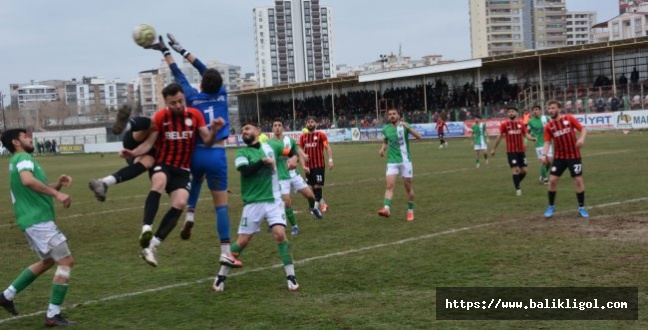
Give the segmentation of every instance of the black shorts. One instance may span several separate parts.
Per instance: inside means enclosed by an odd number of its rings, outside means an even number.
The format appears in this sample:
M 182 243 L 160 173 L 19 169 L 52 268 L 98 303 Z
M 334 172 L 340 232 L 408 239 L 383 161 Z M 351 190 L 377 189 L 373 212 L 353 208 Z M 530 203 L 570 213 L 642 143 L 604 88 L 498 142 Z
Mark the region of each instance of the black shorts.
M 508 163 L 511 168 L 516 167 L 527 167 L 527 160 L 524 152 L 515 152 L 511 153 L 507 153 Z
M 168 166 L 170 165 L 156 163 L 153 167 L 149 172 L 151 177 L 156 173 L 161 172 L 165 174 L 167 179 L 167 182 L 165 187 L 165 191 L 169 194 L 174 191 L 180 189 L 184 189 L 190 192 L 191 186 L 190 171 L 174 167 Z
M 444 137 L 444 133 L 438 133 L 438 137 L 439 139 L 443 139 Z
M 579 159 L 553 159 L 550 170 L 550 174 L 556 176 L 560 177 L 566 169 L 570 169 L 569 170 L 571 177 L 575 177 L 582 176 L 582 161 L 579 157 Z
M 310 172 L 307 176 L 307 184 L 311 186 L 317 185 L 322 186 L 324 186 L 325 178 L 325 168 L 321 167 L 323 168 L 312 168 L 311 167 Z
M 124 149 L 132 150 L 138 147 L 142 142 L 139 142 L 135 140 L 133 136 L 132 131 L 128 130 L 124 135 L 122 143 Z M 154 158 L 155 158 L 156 154 L 155 148 L 153 147 L 144 155 L 149 155 Z M 127 158 L 125 159 L 128 165 L 132 165 L 134 163 L 134 159 L 132 158 Z

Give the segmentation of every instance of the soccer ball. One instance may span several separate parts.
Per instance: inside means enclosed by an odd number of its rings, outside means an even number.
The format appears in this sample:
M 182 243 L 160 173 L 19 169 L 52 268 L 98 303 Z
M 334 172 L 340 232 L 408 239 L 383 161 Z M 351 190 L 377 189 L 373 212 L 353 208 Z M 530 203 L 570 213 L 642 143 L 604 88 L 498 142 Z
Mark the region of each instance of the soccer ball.
M 309 128 L 303 128 L 302 132 L 305 134 L 311 132 L 307 129 Z
M 142 47 L 146 47 L 151 45 L 155 42 L 157 35 L 154 27 L 150 25 L 146 24 L 139 24 L 133 29 L 132 36 L 136 44 Z
M 260 143 L 265 143 L 269 140 L 268 136 L 264 133 L 261 133 L 258 138 L 258 139 Z

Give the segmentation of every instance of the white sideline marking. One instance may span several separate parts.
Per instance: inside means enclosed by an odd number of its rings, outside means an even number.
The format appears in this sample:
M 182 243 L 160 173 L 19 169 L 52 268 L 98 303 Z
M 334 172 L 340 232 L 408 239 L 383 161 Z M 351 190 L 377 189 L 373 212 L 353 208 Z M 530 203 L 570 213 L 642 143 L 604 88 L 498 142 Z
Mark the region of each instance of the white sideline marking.
M 327 254 L 294 261 L 295 264 L 303 264 L 319 260 L 361 252 L 394 245 L 398 245 L 445 235 L 497 225 L 516 222 L 523 219 L 514 219 L 510 220 L 493 222 L 478 225 L 459 228 L 413 237 L 391 242 L 378 244 L 370 246 Z M 208 281 L 212 281 L 214 276 L 193 281 L 178 283 L 140 291 L 114 295 L 79 303 L 63 309 L 68 310 L 81 306 L 88 305 L 125 298 L 182 287 L 194 284 L 200 284 Z M 282 263 L 270 266 L 262 267 L 241 271 L 228 276 L 233 277 L 283 267 Z M 634 203 L 648 200 L 648 196 L 629 200 L 589 206 L 588 208 L 600 208 L 617 205 Z M 28 314 L 23 314 L 5 319 L 0 319 L 0 324 L 6 323 L 15 320 L 36 316 L 41 316 L 47 311 L 41 311 Z M 569 213 L 570 211 L 555 212 L 558 214 Z

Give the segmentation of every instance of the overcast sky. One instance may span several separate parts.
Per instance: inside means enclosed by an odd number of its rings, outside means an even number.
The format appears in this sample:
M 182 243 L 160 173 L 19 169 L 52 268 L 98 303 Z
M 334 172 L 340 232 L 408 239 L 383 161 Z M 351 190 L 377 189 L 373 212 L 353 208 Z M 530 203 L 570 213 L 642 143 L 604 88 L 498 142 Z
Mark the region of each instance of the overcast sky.
M 110 1 L 76 0 L 55 1 L 49 0 L 0 0 L 0 91 L 8 95 L 9 84 L 52 79 L 67 80 L 84 76 L 101 76 L 108 79 L 119 78 L 124 82 L 134 80 L 140 71 L 157 68 L 161 59 L 160 52 L 139 48 L 131 39 L 131 28 L 140 23 L 148 23 L 156 27 L 158 33 L 172 32 L 187 49 L 203 60 L 214 60 L 241 66 L 244 72 L 255 72 L 252 9 L 259 6 L 273 6 L 274 0 L 192 0 L 188 1 L 152 0 L 114 0 Z M 428 54 L 441 54 L 446 59 L 462 60 L 470 58 L 469 0 L 405 0 L 396 2 L 376 0 L 321 0 L 319 4 L 333 8 L 333 30 L 336 64 L 358 65 L 378 59 L 379 54 L 397 52 L 400 42 L 404 55 L 419 58 Z M 618 0 L 566 0 L 568 10 L 597 10 L 599 23 L 618 15 Z

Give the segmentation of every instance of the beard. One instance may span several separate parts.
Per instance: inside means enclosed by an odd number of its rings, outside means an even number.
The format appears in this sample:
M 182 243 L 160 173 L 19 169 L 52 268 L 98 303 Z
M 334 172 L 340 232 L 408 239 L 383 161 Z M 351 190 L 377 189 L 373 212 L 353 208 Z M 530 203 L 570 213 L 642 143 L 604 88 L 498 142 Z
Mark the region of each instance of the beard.
M 251 145 L 255 140 L 256 138 L 257 137 L 252 134 L 246 136 L 244 135 L 242 138 L 243 142 L 247 145 Z
M 35 149 L 33 145 L 31 146 L 27 145 L 23 145 L 23 150 L 28 153 L 31 154 L 33 153 Z

